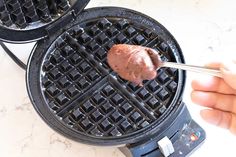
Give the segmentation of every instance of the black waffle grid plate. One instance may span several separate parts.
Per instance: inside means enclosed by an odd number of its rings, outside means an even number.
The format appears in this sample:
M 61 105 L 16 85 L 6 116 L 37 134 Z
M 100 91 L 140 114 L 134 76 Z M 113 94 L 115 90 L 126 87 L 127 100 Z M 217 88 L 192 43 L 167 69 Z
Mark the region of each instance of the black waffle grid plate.
M 1 25 L 8 28 L 17 29 L 32 29 L 36 27 L 36 28 L 48 23 L 56 19 L 70 8 L 72 4 L 71 0 L 1 0 L 0 3 L 0 25 Z
M 166 61 L 183 62 L 181 51 L 172 36 L 158 23 L 139 13 L 125 9 L 117 8 L 96 8 L 83 11 L 78 17 L 78 21 L 69 25 L 65 32 L 58 33 L 48 41 L 46 40 L 39 43 L 29 61 L 28 80 L 28 88 L 31 99 L 36 109 L 43 118 L 48 124 L 63 134 L 75 140 L 82 142 L 93 144 L 121 144 L 125 142 L 134 142 L 134 138 L 139 138 L 144 136 L 144 132 L 149 131 L 162 122 L 170 115 L 174 108 L 178 108 L 178 101 L 181 96 L 181 92 L 183 88 L 183 81 L 178 70 L 167 68 L 158 69 L 158 76 L 155 80 L 144 81 L 143 88 L 122 79 L 109 68 L 106 59 L 106 54 L 112 45 L 122 43 L 141 45 L 150 47 L 161 51 L 161 58 Z M 36 81 L 39 75 L 40 81 Z M 133 140 L 128 141 L 129 137 Z
M 114 73 L 111 73 L 111 69 L 107 65 L 106 53 L 114 43 L 118 43 L 139 44 L 166 51 L 169 51 L 167 44 L 160 39 L 157 34 L 154 34 L 151 30 L 135 25 L 130 21 L 126 19 L 103 18 L 94 20 L 72 28 L 59 37 L 52 46 L 54 49 L 47 52 L 43 67 L 41 76 L 43 81 L 42 90 L 49 107 L 60 117 L 62 117 L 64 123 L 71 125 L 74 130 L 85 132 L 90 135 L 109 136 L 121 136 L 145 127 L 152 123 L 157 119 L 165 112 L 172 100 L 176 90 L 178 77 L 175 69 L 162 69 L 158 71 L 158 77 L 152 81 L 146 81 L 142 88 L 132 83 L 127 82 L 119 77 Z M 167 53 L 162 58 L 168 61 L 172 58 Z

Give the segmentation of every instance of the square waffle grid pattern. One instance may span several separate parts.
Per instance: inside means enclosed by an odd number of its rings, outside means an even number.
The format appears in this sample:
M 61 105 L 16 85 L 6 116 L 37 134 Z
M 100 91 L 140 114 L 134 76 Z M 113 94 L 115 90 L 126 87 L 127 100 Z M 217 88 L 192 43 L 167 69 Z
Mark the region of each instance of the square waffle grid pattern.
M 104 74 L 91 64 L 91 62 L 86 59 L 86 57 L 72 49 L 72 47 L 62 40 L 58 39 L 57 47 L 53 53 L 46 58 L 43 67 L 44 75 L 42 78 L 42 84 L 44 88 L 44 93 L 48 104 L 51 109 L 55 112 L 57 112 L 64 108 L 67 104 L 71 103 L 74 99 L 82 95 L 90 88 L 96 84 L 100 80 L 101 80 Z
M 68 0 L 17 0 L 1 0 L 0 3 L 0 24 L 6 27 L 11 27 L 16 28 L 23 29 L 30 25 L 32 23 L 39 21 L 43 23 L 47 23 L 53 21 L 57 16 L 58 18 L 58 14 L 61 14 L 66 11 L 70 8 L 70 1 Z
M 62 120 L 69 125 L 73 126 L 77 130 L 79 130 L 85 133 L 90 134 L 97 136 L 121 136 L 142 128 L 146 127 L 149 123 L 150 119 L 138 108 L 133 105 L 133 103 L 128 100 L 125 95 L 120 92 L 110 81 L 106 83 L 90 97 L 87 99 L 85 99 L 82 105 L 78 103 L 70 113 L 63 117 L 66 117 Z
M 84 132 L 90 135 L 97 136 L 121 136 L 141 129 L 156 121 L 160 118 L 169 107 L 170 103 L 174 97 L 177 86 L 178 73 L 175 69 L 163 68 L 158 71 L 159 75 L 155 80 L 145 81 L 143 87 L 140 87 L 122 79 L 109 68 L 106 59 L 106 54 L 113 44 L 125 43 L 132 44 L 136 44 L 151 47 L 160 51 L 162 60 L 171 61 L 172 56 L 169 55 L 171 50 L 165 42 L 152 30 L 145 28 L 139 27 L 125 19 L 111 19 L 103 18 L 98 20 L 75 26 L 70 29 L 59 37 L 54 44 L 54 52 L 50 50 L 43 64 L 42 83 L 45 98 L 50 107 L 62 120 L 65 124 L 70 126 L 77 131 Z

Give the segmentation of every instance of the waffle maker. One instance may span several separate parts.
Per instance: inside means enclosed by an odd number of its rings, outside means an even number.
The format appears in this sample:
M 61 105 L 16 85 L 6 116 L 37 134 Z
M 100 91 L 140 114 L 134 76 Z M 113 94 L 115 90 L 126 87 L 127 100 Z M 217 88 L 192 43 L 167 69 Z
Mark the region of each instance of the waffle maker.
M 205 132 L 191 117 L 182 99 L 185 82 L 185 71 L 168 68 L 162 68 L 158 70 L 158 76 L 155 80 L 145 81 L 143 87 L 138 86 L 122 79 L 109 68 L 106 59 L 106 54 L 113 44 L 123 43 L 147 46 L 160 51 L 162 60 L 184 63 L 184 58 L 178 44 L 172 35 L 158 22 L 143 14 L 129 9 L 113 7 L 106 7 L 83 9 L 90 0 L 2 0 L 0 4 L 0 39 L 7 42 L 18 43 L 37 41 L 28 61 L 26 81 L 29 96 L 35 109 L 45 122 L 56 131 L 69 138 L 79 142 L 93 145 L 116 146 L 127 156 L 157 157 L 168 156 L 174 157 L 187 156 L 205 140 Z

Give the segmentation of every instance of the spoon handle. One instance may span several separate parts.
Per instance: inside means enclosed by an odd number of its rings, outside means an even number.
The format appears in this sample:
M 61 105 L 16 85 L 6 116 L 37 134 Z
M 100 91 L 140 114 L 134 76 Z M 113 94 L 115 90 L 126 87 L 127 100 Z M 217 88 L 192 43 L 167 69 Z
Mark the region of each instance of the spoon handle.
M 222 74 L 219 69 L 208 68 L 200 66 L 190 65 L 182 64 L 182 63 L 166 62 L 161 62 L 160 65 L 160 67 L 164 67 L 175 68 L 179 69 L 184 70 L 195 72 L 206 74 L 213 76 L 219 77 L 222 78 Z

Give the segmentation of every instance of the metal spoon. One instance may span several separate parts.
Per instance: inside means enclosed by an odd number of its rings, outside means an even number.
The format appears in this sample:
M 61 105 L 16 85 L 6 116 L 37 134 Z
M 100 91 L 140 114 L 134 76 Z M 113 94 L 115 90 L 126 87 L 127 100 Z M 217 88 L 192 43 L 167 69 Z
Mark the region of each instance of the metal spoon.
M 182 64 L 184 63 L 167 62 L 161 60 L 160 52 L 150 48 L 146 50 L 147 51 L 154 65 L 157 65 L 158 69 L 162 67 L 176 68 L 178 69 L 190 71 L 200 73 L 207 74 L 213 76 L 219 77 L 222 78 L 222 74 L 220 70 L 218 69 L 211 68 L 200 66 L 192 65 Z
M 178 69 L 190 71 L 194 72 L 207 74 L 213 76 L 219 77 L 222 78 L 222 72 L 221 74 L 220 70 L 211 68 L 204 67 L 202 66 L 188 65 L 180 63 L 168 62 L 159 61 L 159 62 L 158 66 L 159 65 L 158 69 L 162 67 L 176 68 Z

